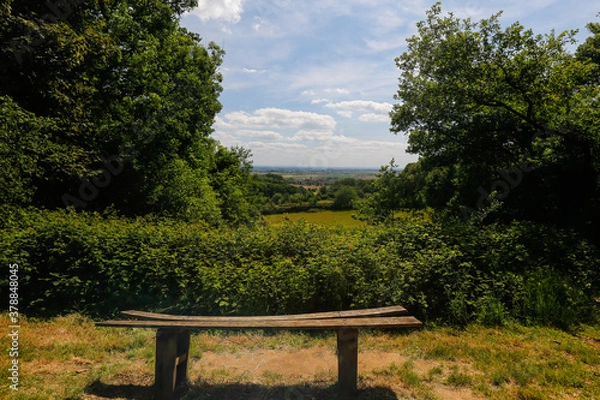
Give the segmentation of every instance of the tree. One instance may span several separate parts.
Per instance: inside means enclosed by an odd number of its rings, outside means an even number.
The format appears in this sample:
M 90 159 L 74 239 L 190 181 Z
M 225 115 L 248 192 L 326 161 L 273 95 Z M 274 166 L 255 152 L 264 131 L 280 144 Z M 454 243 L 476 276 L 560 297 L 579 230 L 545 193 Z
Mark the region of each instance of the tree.
M 409 152 L 420 155 L 420 164 L 427 177 L 424 183 L 426 193 L 437 184 L 439 197 L 425 196 L 427 205 L 485 217 L 490 206 L 501 206 L 492 217 L 502 219 L 530 219 L 586 229 L 600 217 L 599 198 L 600 116 L 598 105 L 597 64 L 583 56 L 577 57 L 566 50 L 566 45 L 575 43 L 574 32 L 553 33 L 536 35 L 518 23 L 502 28 L 499 21 L 500 13 L 477 23 L 442 14 L 439 2 L 427 12 L 427 19 L 417 24 L 418 34 L 408 39 L 408 50 L 395 60 L 401 72 L 392 118 L 392 133 L 408 133 Z
M 341 186 L 335 193 L 334 200 L 332 204 L 332 209 L 340 210 L 344 210 L 351 209 L 355 206 L 355 201 L 358 200 L 358 195 L 355 188 L 351 186 Z
M 11 147 L 19 137 L 43 138 L 35 148 L 25 150 L 35 154 L 35 166 L 15 169 L 20 175 L 13 178 L 28 186 L 23 195 L 11 198 L 13 202 L 53 208 L 67 205 L 89 209 L 102 209 L 111 205 L 125 214 L 155 213 L 188 218 L 202 218 L 214 221 L 247 219 L 233 215 L 238 211 L 249 215 L 242 205 L 248 185 L 239 185 L 239 193 L 235 194 L 229 189 L 235 184 L 224 182 L 227 176 L 238 183 L 246 177 L 244 157 L 238 149 L 225 149 L 210 137 L 215 116 L 220 110 L 221 75 L 218 71 L 224 52 L 214 44 L 202 45 L 200 36 L 179 27 L 179 16 L 198 3 L 192 0 L 161 1 L 157 0 L 98 0 L 90 2 L 36 2 L 10 1 L 0 9 L 2 20 L 0 24 L 0 93 L 3 109 L 11 110 L 5 117 L 13 135 L 2 134 L 3 145 Z M 15 152 L 7 163 L 18 165 L 25 153 Z M 229 158 L 240 170 L 233 174 L 232 162 L 220 162 Z
M 586 39 L 586 41 L 577 48 L 576 55 L 579 60 L 591 62 L 595 65 L 595 70 L 596 84 L 600 84 L 600 23 L 592 23 L 587 24 L 588 29 L 592 35 Z M 600 13 L 598 15 L 600 18 Z
M 405 209 L 421 209 L 425 208 L 425 178 L 420 162 L 410 163 L 406 165 L 404 169 L 400 170 L 393 159 L 389 164 L 381 168 L 373 184 L 373 192 L 361 205 L 361 214 L 370 220 L 381 221 L 392 218 L 396 210 Z

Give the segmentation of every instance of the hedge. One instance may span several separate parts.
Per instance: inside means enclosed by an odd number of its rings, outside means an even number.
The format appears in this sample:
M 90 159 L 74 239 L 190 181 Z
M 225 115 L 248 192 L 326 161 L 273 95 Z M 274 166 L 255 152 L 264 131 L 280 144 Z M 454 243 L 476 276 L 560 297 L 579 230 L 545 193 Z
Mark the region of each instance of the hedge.
M 213 228 L 201 223 L 194 224 L 148 218 L 127 219 L 116 216 L 68 211 L 4 210 L 0 230 L 0 263 L 19 263 L 21 303 L 24 313 L 36 316 L 54 315 L 75 311 L 96 317 L 112 316 L 124 308 L 212 315 L 254 315 L 309 312 L 401 304 L 423 320 L 459 324 L 475 321 L 487 324 L 501 324 L 509 320 L 566 327 L 595 319 L 594 300 L 599 296 L 600 254 L 598 249 L 574 233 L 526 223 L 477 227 L 459 223 L 450 224 L 406 220 L 391 226 L 370 226 L 358 228 L 331 228 L 299 222 L 274 226 L 228 227 Z

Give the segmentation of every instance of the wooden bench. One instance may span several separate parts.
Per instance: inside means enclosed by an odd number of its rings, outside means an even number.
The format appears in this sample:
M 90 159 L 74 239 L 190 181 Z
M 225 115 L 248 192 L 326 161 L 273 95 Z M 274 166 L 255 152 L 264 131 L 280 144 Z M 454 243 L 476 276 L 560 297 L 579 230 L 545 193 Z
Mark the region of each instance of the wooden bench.
M 96 323 L 97 326 L 108 327 L 153 328 L 157 329 L 156 340 L 155 381 L 155 400 L 170 400 L 174 398 L 176 387 L 187 382 L 187 367 L 189 355 L 190 329 L 306 329 L 335 330 L 337 334 L 338 380 L 341 399 L 354 399 L 356 395 L 358 366 L 358 328 L 418 328 L 422 326 L 421 322 L 408 314 L 407 310 L 400 306 L 391 306 L 370 309 L 290 315 L 240 317 L 181 316 L 135 311 L 123 311 L 123 315 L 136 318 L 138 320 L 113 320 Z

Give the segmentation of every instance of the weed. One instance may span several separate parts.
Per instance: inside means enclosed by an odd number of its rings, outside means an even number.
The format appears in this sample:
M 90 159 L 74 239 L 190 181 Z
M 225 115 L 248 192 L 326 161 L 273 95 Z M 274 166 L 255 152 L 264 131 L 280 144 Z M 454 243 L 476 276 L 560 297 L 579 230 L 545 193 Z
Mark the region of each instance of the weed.
M 459 387 L 464 387 L 472 385 L 473 380 L 472 376 L 466 374 L 458 371 L 458 369 L 456 366 L 452 368 L 452 372 L 447 376 L 446 383 L 452 386 Z
M 546 398 L 540 391 L 539 389 L 532 387 L 527 387 L 525 388 L 519 388 L 516 395 L 518 400 L 545 400 Z
M 491 377 L 491 381 L 494 386 L 500 386 L 502 385 L 510 382 L 510 376 L 509 372 L 503 369 L 504 370 L 497 370 L 492 373 Z
M 435 379 L 443 374 L 443 368 L 440 366 L 435 366 L 429 370 L 427 374 L 426 381 L 431 382 L 435 380 Z
M 457 348 L 449 346 L 443 343 L 436 343 L 429 349 L 425 350 L 425 358 L 428 359 L 447 360 L 452 361 L 456 359 L 457 355 Z

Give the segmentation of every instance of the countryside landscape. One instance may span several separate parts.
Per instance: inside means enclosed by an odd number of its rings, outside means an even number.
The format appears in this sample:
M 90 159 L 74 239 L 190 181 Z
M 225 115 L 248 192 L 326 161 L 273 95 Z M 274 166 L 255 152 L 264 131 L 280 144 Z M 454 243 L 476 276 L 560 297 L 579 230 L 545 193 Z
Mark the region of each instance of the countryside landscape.
M 224 48 L 181 26 L 182 15 L 206 4 L 195 1 L 130 0 L 49 3 L 8 0 L 0 8 L 0 261 L 7 273 L 0 278 L 4 310 L 0 316 L 6 334 L 0 335 L 0 399 L 152 399 L 155 395 L 156 329 L 103 327 L 96 322 L 125 318 L 120 311 L 135 310 L 190 316 L 227 317 L 271 316 L 400 306 L 424 324 L 421 328 L 360 329 L 356 399 L 600 399 L 600 22 L 591 14 L 584 40 L 577 40 L 575 31 L 536 32 L 497 13 L 476 19 L 459 17 L 436 2 L 425 11 L 396 59 L 396 91 L 388 120 L 392 138 L 407 137 L 406 150 L 419 160 L 401 164 L 396 159 L 382 160 L 381 167 L 273 166 L 255 162 L 251 146 L 221 144 L 218 129 L 250 114 L 230 113 L 225 123 L 220 98 L 227 92 Z M 178 399 L 339 399 L 336 333 L 328 330 L 244 329 L 193 329 L 185 384 L 177 387 Z M 240 134 L 273 138 L 298 152 L 300 137 L 321 137 L 304 125 L 289 144 L 276 121 L 267 133 L 247 129 Z M 330 135 L 327 139 L 354 144 L 350 136 Z M 317 120 L 313 112 L 293 115 Z

